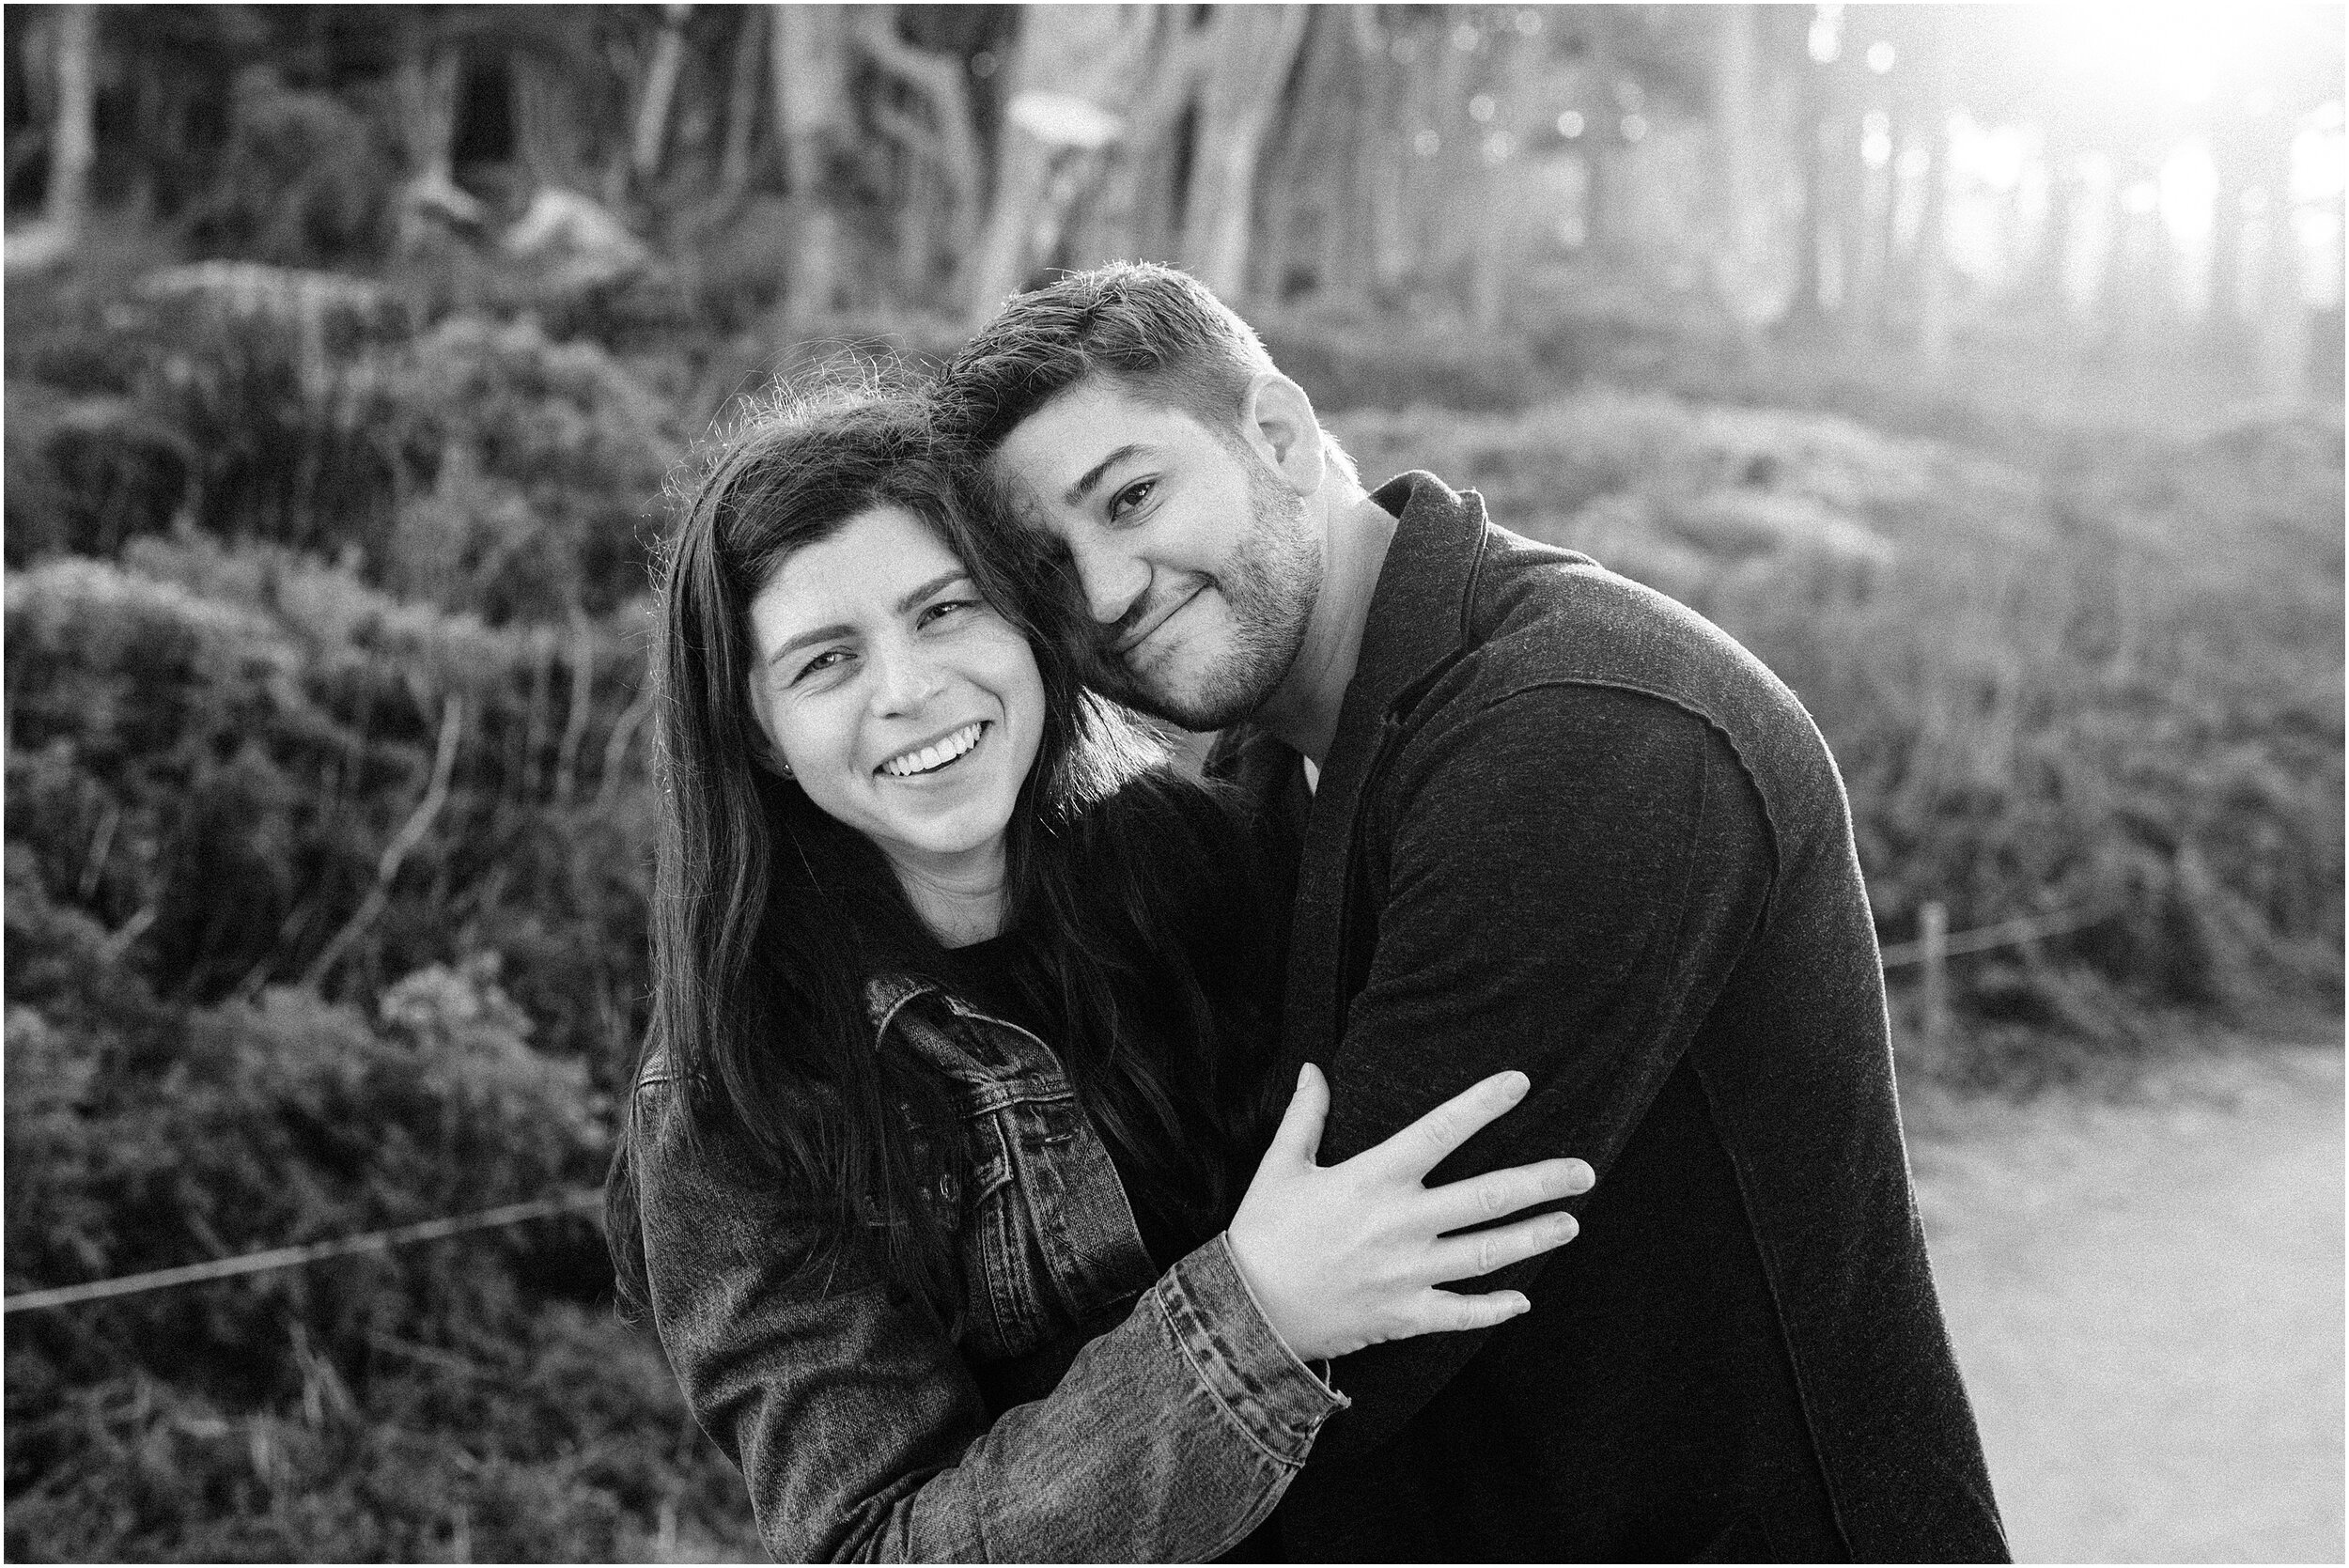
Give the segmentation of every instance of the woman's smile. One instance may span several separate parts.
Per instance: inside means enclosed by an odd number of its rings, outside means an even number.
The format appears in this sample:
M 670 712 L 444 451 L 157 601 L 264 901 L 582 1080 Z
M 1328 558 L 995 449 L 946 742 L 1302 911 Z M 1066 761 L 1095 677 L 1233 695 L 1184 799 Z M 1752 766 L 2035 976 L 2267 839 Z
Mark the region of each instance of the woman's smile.
M 827 536 L 800 548 L 773 567 L 749 609 L 757 661 L 751 706 L 772 757 L 817 807 L 871 838 L 905 876 L 959 888 L 999 884 L 1006 830 L 1042 737 L 1045 699 L 1034 655 L 1023 633 L 983 598 L 958 557 L 930 526 L 904 508 L 881 504 L 850 517 Z
M 990 726 L 988 721 L 979 721 L 958 727 L 936 741 L 919 744 L 879 765 L 876 771 L 895 779 L 909 781 L 934 777 L 956 764 L 978 747 Z

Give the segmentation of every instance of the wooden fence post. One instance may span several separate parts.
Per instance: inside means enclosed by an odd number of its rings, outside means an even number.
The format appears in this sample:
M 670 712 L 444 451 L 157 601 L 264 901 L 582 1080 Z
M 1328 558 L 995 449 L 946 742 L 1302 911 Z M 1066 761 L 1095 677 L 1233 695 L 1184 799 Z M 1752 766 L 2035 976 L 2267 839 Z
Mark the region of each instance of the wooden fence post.
M 1949 1017 L 1947 978 L 1948 942 L 1948 920 L 1946 907 L 1938 901 L 1927 901 L 1920 913 L 1920 947 L 1923 969 L 1922 1032 L 1929 1059 L 1938 1059 L 1947 1039 Z

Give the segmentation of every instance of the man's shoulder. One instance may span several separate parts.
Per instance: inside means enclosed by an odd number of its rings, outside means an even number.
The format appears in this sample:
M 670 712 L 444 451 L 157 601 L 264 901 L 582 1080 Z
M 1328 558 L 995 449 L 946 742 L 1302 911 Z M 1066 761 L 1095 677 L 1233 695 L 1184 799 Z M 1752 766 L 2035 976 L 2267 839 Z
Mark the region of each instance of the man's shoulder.
M 1464 601 L 1458 655 L 1430 673 L 1407 702 L 1400 738 L 1414 753 L 1442 756 L 1462 746 L 1490 749 L 1497 736 L 1517 774 L 1538 778 L 1550 747 L 1581 756 L 1595 746 L 1621 747 L 1626 731 L 1719 754 L 1750 782 L 1774 819 L 1792 820 L 1843 809 L 1840 783 L 1822 737 L 1794 692 L 1742 644 L 1695 611 L 1576 551 L 1542 543 L 1487 520 L 1483 524 Z
M 1473 691 L 1487 698 L 1533 685 L 1581 683 L 1647 693 L 1735 730 L 1744 721 L 1789 717 L 1801 711 L 1790 690 L 1740 643 L 1698 612 L 1577 551 L 1550 546 L 1487 522 L 1479 567 L 1465 612 L 1464 660 Z

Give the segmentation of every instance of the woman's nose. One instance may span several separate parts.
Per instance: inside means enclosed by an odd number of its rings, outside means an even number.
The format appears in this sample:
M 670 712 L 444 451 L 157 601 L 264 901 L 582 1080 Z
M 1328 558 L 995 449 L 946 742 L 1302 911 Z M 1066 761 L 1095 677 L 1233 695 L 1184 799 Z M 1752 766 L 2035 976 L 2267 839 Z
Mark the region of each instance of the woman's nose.
M 888 717 L 915 710 L 941 690 L 944 677 L 936 661 L 916 647 L 876 649 L 875 712 Z

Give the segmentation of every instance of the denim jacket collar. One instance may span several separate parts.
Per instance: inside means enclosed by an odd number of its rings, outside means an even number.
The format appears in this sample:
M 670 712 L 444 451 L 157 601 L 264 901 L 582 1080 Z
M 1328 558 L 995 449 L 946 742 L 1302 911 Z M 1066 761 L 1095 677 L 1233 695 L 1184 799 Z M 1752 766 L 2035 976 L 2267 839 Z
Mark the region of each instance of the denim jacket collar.
M 864 987 L 867 1012 L 874 1027 L 876 1045 L 884 1038 L 898 1011 L 916 997 L 940 992 L 941 988 L 932 983 L 904 974 L 885 973 L 869 977 Z

